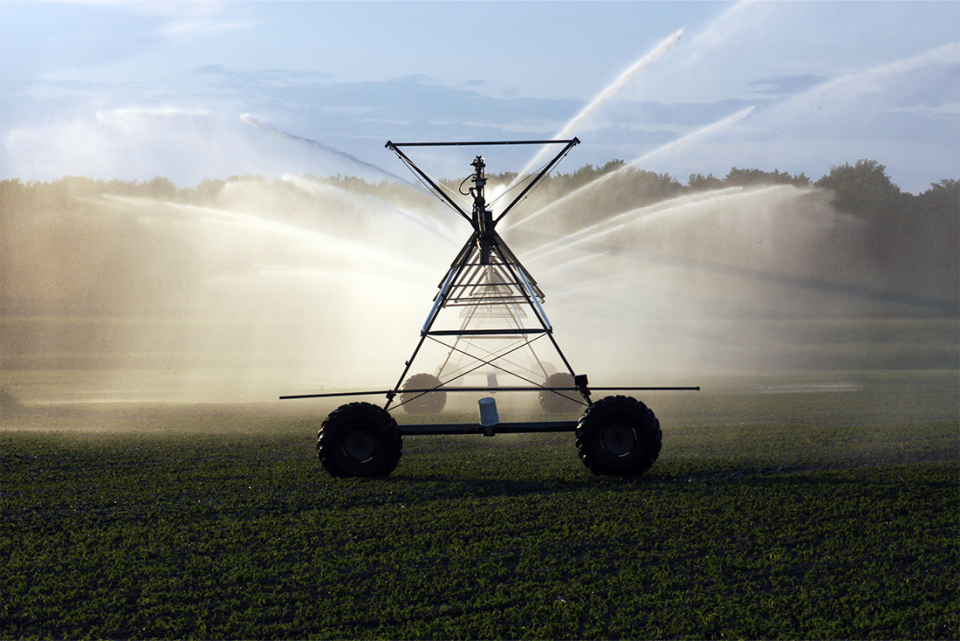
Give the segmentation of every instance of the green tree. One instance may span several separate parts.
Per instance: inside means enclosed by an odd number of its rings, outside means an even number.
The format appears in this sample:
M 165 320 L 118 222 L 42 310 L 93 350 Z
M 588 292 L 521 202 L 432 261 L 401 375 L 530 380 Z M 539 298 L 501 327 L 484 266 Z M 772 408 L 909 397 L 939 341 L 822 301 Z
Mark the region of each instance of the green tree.
M 723 181 L 723 186 L 745 186 L 791 184 L 798 186 L 806 186 L 810 184 L 810 180 L 802 173 L 796 176 L 792 176 L 787 172 L 781 172 L 777 169 L 771 172 L 755 169 L 741 169 L 733 167 Z
M 947 218 L 960 218 L 960 181 L 953 179 L 945 179 L 937 183 L 932 183 L 930 189 L 920 194 L 913 199 L 913 208 L 918 211 Z
M 168 198 L 174 196 L 177 192 L 177 188 L 175 184 L 167 178 L 158 175 L 150 181 L 142 185 L 144 195 L 156 198 Z
M 699 173 L 695 174 L 690 174 L 688 180 L 688 188 L 694 191 L 701 191 L 721 188 L 723 185 L 723 181 L 715 177 L 712 173 L 705 176 Z
M 867 218 L 876 219 L 883 219 L 895 214 L 901 209 L 904 202 L 899 187 L 895 185 L 885 173 L 886 167 L 874 160 L 860 159 L 853 167 L 848 164 L 832 167 L 831 172 L 816 182 L 816 186 L 833 190 L 835 195 L 833 203 L 838 209 Z

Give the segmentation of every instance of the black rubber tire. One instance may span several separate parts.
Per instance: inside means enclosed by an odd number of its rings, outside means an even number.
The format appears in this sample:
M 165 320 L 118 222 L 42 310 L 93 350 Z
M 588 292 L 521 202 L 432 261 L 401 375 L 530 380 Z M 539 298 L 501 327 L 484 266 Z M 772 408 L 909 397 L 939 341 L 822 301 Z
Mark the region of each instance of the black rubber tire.
M 550 413 L 570 412 L 582 408 L 584 404 L 579 401 L 582 397 L 578 391 L 562 392 L 556 392 L 545 390 L 539 390 L 539 401 L 543 411 Z M 574 387 L 574 379 L 571 374 L 564 372 L 558 372 L 548 376 L 544 383 L 544 387 Z
M 323 422 L 318 434 L 317 445 L 318 458 L 323 467 L 334 477 L 387 477 L 396 467 L 402 454 L 402 442 L 399 428 L 394 418 L 383 408 L 369 403 L 355 402 L 341 406 L 329 414 Z
M 621 396 L 609 396 L 598 401 L 586 409 L 579 420 L 576 430 L 576 447 L 583 463 L 590 471 L 597 475 L 639 476 L 648 471 L 658 458 L 662 444 L 662 434 L 658 420 L 652 411 L 641 402 L 631 397 Z
M 410 393 L 401 391 L 401 405 L 407 413 L 416 414 L 438 414 L 443 410 L 446 400 L 446 392 Z M 409 377 L 405 382 L 402 389 L 432 389 L 442 384 L 438 377 L 427 373 L 421 373 Z

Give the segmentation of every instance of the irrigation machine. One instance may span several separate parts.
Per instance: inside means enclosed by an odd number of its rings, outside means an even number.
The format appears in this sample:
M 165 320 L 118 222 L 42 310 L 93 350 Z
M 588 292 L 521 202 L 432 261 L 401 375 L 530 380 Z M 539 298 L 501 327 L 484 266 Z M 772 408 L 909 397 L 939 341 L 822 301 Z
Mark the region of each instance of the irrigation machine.
M 515 433 L 575 432 L 575 446 L 584 465 L 594 474 L 630 476 L 644 474 L 660 456 L 662 435 L 659 422 L 652 410 L 634 397 L 619 394 L 591 400 L 591 392 L 696 390 L 700 387 L 589 387 L 587 374 L 577 374 L 559 347 L 542 304 L 545 297 L 538 284 L 497 232 L 495 227 L 580 141 L 576 138 L 565 140 L 385 143 L 433 193 L 470 224 L 472 232 L 442 280 L 415 347 L 394 387 L 386 390 L 290 395 L 280 399 L 380 396 L 387 398 L 382 406 L 366 402 L 348 402 L 327 415 L 318 433 L 317 450 L 321 465 L 334 477 L 362 477 L 387 476 L 396 468 L 402 453 L 402 437 L 420 435 L 493 435 Z M 561 145 L 560 151 L 539 170 L 514 186 L 518 194 L 495 216 L 485 196 L 485 161 L 479 154 L 472 162 L 473 172 L 460 184 L 460 194 L 473 199 L 470 213 L 450 195 L 453 191 L 430 177 L 405 154 L 405 148 L 452 146 L 482 147 L 498 145 Z M 550 420 L 501 423 L 492 393 L 536 392 L 543 412 L 559 417 L 583 409 L 578 420 Z M 437 420 L 450 393 L 486 394 L 478 400 L 479 423 L 447 423 Z M 431 348 L 439 365 L 432 373 L 416 373 L 415 364 Z M 398 424 L 390 411 L 398 407 L 432 422 Z M 467 384 L 480 377 L 481 385 Z

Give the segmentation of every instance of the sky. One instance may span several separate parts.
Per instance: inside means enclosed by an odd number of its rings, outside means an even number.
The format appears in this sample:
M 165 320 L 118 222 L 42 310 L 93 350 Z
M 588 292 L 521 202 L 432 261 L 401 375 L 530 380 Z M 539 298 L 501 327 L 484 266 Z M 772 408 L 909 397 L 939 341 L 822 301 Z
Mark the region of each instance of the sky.
M 690 173 L 725 175 L 733 167 L 804 173 L 814 181 L 836 166 L 866 158 L 880 162 L 900 189 L 916 193 L 945 178 L 960 179 L 960 2 L 402 2 L 304 2 L 1 2 L 0 9 L 0 179 L 51 180 L 70 175 L 142 181 L 165 175 L 182 188 L 235 175 L 355 175 L 376 181 L 406 171 L 383 145 L 391 141 L 522 140 L 576 136 L 582 141 L 558 169 L 563 172 L 617 158 L 686 182 Z M 450 179 L 473 171 L 459 160 L 426 151 L 419 157 L 430 174 Z M 488 158 L 488 171 L 518 171 L 531 160 L 528 148 Z

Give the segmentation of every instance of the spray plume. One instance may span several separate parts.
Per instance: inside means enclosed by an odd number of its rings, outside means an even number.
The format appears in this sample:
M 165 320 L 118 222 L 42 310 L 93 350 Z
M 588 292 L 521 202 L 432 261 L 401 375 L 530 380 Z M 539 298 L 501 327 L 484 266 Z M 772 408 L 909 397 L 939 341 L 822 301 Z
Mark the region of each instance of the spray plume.
M 708 135 L 732 125 L 744 118 L 754 110 L 756 106 L 750 106 L 734 114 L 692 133 L 675 140 L 626 164 L 618 170 L 606 174 L 533 213 L 515 224 L 527 222 L 573 198 L 578 194 L 587 190 L 596 188 L 620 173 L 656 156 L 673 150 L 696 141 Z
M 612 98 L 638 74 L 663 56 L 681 37 L 684 29 L 680 30 L 660 43 L 656 48 L 629 67 L 563 128 L 555 137 L 562 140 L 568 135 L 599 106 Z M 543 148 L 518 175 L 516 180 L 527 174 L 546 153 L 547 148 Z
M 688 135 L 680 138 L 634 160 L 629 164 L 634 166 L 656 156 L 673 150 L 679 147 L 689 144 L 717 131 L 721 130 L 738 122 L 751 113 L 755 108 L 755 106 L 750 106 L 736 113 Z
M 317 195 L 324 190 L 334 192 L 345 199 L 372 203 L 377 207 L 389 212 L 397 214 L 411 221 L 429 232 L 439 237 L 448 244 L 455 246 L 459 244 L 431 220 L 432 224 L 428 224 L 426 218 L 412 214 L 401 208 L 393 205 L 386 201 L 368 194 L 358 194 L 349 190 L 331 185 L 322 184 L 322 190 L 320 183 L 294 175 L 285 175 L 281 179 L 313 195 Z
M 352 162 L 373 170 L 417 189 L 421 188 L 399 176 L 370 163 L 362 160 L 352 155 L 338 150 L 314 140 L 286 132 L 256 119 L 250 114 L 243 114 L 239 118 L 246 123 L 283 138 L 313 147 L 348 160 Z
M 561 250 L 568 250 L 592 242 L 603 236 L 614 234 L 630 224 L 642 220 L 647 221 L 668 216 L 675 212 L 686 210 L 705 201 L 717 202 L 743 191 L 741 187 L 730 187 L 720 190 L 714 190 L 691 194 L 630 210 L 542 244 L 527 254 L 527 259 L 537 260 Z
M 890 93 L 893 101 L 899 100 L 899 93 L 905 89 L 890 87 L 893 77 L 916 75 L 921 68 L 935 66 L 955 71 L 960 61 L 960 43 L 952 43 L 925 52 L 919 55 L 863 71 L 843 75 L 798 94 L 777 107 L 777 118 L 792 119 L 801 115 L 822 110 L 826 106 L 836 109 L 847 109 L 852 101 L 865 98 L 875 102 L 885 93 Z
M 725 10 L 701 31 L 692 37 L 690 44 L 686 51 L 685 65 L 695 65 L 702 64 L 704 58 L 724 46 L 729 46 L 730 42 L 740 43 L 750 35 L 744 32 L 758 25 L 762 25 L 767 18 L 761 11 L 768 8 L 775 3 L 765 3 L 758 0 L 740 0 Z

